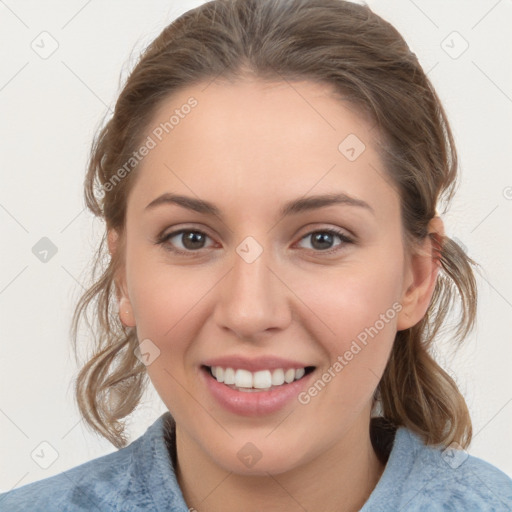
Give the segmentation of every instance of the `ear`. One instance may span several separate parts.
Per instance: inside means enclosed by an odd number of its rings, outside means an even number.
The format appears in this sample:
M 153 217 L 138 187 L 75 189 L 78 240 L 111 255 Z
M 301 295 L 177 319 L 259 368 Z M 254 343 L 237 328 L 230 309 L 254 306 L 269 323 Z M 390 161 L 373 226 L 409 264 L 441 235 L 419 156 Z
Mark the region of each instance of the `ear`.
M 120 264 L 120 268 L 117 270 L 115 280 L 115 286 L 116 294 L 119 304 L 119 316 L 122 323 L 128 327 L 135 327 L 135 322 L 132 305 L 129 298 L 126 283 L 126 273 L 124 264 Z M 110 229 L 108 232 L 107 239 L 110 256 L 114 257 L 118 251 L 124 250 L 124 244 L 121 243 L 121 239 L 119 233 L 114 229 Z
M 408 256 L 404 282 L 404 287 L 401 300 L 402 309 L 398 315 L 397 330 L 403 330 L 411 327 L 418 323 L 424 316 L 430 304 L 441 265 L 440 260 L 441 245 L 444 234 L 444 224 L 440 217 L 436 216 L 430 222 L 428 226 L 428 233 L 420 247 L 416 248 L 413 253 Z

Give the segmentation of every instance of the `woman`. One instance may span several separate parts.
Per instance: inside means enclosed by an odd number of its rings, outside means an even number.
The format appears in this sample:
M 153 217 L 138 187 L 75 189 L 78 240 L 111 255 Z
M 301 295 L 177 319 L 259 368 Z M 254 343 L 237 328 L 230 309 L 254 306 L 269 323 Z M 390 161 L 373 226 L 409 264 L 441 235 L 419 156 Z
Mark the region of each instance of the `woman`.
M 215 0 L 184 14 L 163 31 L 149 47 L 123 87 L 113 115 L 94 143 L 84 191 L 89 209 L 105 221 L 110 263 L 94 286 L 81 299 L 74 318 L 75 333 L 88 307 L 95 309 L 97 336 L 96 352 L 83 367 L 76 382 L 77 402 L 87 423 L 121 450 L 0 496 L 1 510 L 170 510 L 177 511 L 304 510 L 511 510 L 512 482 L 501 470 L 466 453 L 473 432 L 467 406 L 453 379 L 433 360 L 429 350 L 456 296 L 461 300 L 457 337 L 463 339 L 474 325 L 476 289 L 471 260 L 445 233 L 436 206 L 453 195 L 458 161 L 444 110 L 416 58 L 396 30 L 366 7 L 338 0 Z M 138 439 L 126 447 L 122 421 L 137 406 L 148 377 L 169 410 Z

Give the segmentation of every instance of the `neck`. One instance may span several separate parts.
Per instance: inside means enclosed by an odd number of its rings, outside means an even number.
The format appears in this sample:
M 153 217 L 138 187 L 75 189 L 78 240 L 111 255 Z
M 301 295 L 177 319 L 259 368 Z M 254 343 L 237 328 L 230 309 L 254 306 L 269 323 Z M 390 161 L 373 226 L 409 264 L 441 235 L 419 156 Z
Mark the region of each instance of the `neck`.
M 177 478 L 187 505 L 199 512 L 238 512 L 246 509 L 249 503 L 253 509 L 264 510 L 279 510 L 285 512 L 302 512 L 306 510 L 325 512 L 334 510 L 359 511 L 369 497 L 381 476 L 384 468 L 371 445 L 368 417 L 364 429 L 359 422 L 348 432 L 341 441 L 324 453 L 320 454 L 309 462 L 284 473 L 261 476 L 239 474 L 227 471 L 219 466 L 184 432 L 176 425 L 176 434 L 178 467 L 176 472 Z

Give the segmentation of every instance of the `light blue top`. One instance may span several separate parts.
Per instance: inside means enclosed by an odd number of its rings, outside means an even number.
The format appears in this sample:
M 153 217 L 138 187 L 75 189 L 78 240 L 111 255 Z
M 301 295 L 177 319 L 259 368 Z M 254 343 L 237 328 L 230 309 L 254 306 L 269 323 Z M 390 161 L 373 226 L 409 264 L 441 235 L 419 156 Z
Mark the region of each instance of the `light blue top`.
M 177 481 L 171 459 L 164 440 L 164 420 L 169 416 L 167 411 L 149 427 L 144 434 L 122 449 L 87 462 L 56 475 L 20 487 L 0 495 L 0 512 L 32 511 L 39 512 L 117 511 L 122 512 L 146 511 L 159 512 L 189 512 Z M 384 472 L 361 512 L 385 512 L 412 511 L 416 512 L 459 511 L 512 511 L 512 480 L 496 467 L 463 451 L 442 450 L 425 446 L 417 435 L 404 427 L 399 427 Z

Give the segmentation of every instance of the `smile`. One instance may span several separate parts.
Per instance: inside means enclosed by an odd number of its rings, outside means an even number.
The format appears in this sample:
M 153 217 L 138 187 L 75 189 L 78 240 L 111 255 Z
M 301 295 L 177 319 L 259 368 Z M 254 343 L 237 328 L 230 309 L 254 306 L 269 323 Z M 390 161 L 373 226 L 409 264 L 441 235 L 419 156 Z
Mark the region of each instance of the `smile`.
M 279 368 L 272 370 L 268 369 L 252 372 L 245 369 L 236 369 L 229 367 L 213 366 L 208 368 L 212 377 L 214 377 L 218 382 L 238 391 L 247 392 L 269 391 L 303 378 L 306 374 L 312 372 L 315 367 L 303 367 L 295 369 L 291 368 L 287 369 Z
M 298 395 L 310 385 L 311 380 L 316 374 L 314 366 L 304 366 L 296 368 L 281 368 L 277 367 L 265 369 L 260 364 L 258 369 L 254 371 L 233 366 L 207 365 L 202 365 L 200 373 L 202 384 L 205 388 L 206 396 L 210 396 L 216 404 L 226 411 L 237 416 L 258 417 L 273 414 L 296 403 Z

